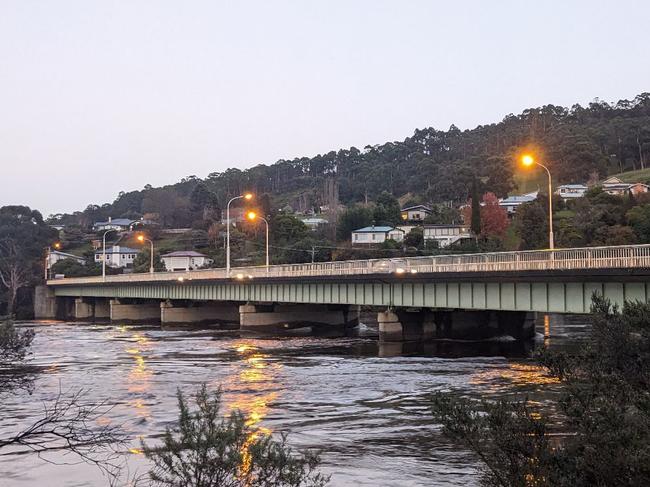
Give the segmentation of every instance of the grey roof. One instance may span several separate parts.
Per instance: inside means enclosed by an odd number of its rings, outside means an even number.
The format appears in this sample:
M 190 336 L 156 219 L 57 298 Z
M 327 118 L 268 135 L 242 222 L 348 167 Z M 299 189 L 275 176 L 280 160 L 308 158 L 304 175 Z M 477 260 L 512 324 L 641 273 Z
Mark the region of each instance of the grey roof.
M 366 227 L 359 229 L 353 231 L 353 233 L 385 233 L 389 232 L 393 230 L 398 230 L 403 232 L 403 230 L 397 229 L 393 227 L 389 226 L 369 226 L 371 227 Z
M 432 210 L 428 206 L 424 205 L 415 205 L 407 207 L 401 209 L 401 211 L 407 211 L 415 209 L 423 209 L 426 211 L 431 212 Z
M 589 188 L 585 185 L 583 184 L 564 184 L 557 187 L 559 188 L 578 189 L 585 189 Z
M 165 254 L 161 256 L 162 258 L 169 257 L 207 257 L 206 255 L 192 250 L 188 250 L 190 251 L 176 251 Z
M 50 252 L 51 254 L 55 254 L 63 256 L 67 258 L 71 258 L 81 260 L 85 260 L 85 257 L 67 253 L 55 250 L 51 250 Z
M 137 221 L 138 220 L 134 220 L 122 218 L 117 218 L 119 219 L 112 219 L 111 221 L 107 221 L 95 222 L 94 226 L 116 225 L 121 226 L 128 226 Z
M 124 254 L 139 253 L 140 251 L 139 249 L 135 249 L 127 247 L 123 247 L 119 246 L 118 247 L 119 250 L 115 250 L 115 247 L 107 247 L 106 249 L 106 253 L 109 254 L 113 254 L 115 253 L 120 254 Z M 95 254 L 103 254 L 103 249 L 99 249 L 95 251 Z

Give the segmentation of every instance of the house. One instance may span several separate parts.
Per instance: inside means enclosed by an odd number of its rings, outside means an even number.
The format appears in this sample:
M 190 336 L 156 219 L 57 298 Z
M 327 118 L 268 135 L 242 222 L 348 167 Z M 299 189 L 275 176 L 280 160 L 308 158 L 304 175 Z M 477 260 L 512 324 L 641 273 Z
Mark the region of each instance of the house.
M 565 201 L 572 199 L 584 197 L 585 194 L 588 189 L 587 185 L 581 184 L 565 184 L 557 187 L 555 194 L 558 195 Z
M 438 224 L 436 225 L 424 225 L 423 230 L 423 234 L 425 242 L 434 241 L 438 243 L 438 247 L 443 248 L 463 240 L 472 238 L 469 228 L 465 225 L 447 224 Z
M 214 261 L 201 253 L 194 251 L 176 251 L 162 255 L 161 258 L 165 266 L 168 271 L 188 271 L 200 268 L 212 263 Z
M 129 230 L 133 223 L 137 222 L 137 220 L 125 219 L 124 218 L 112 219 L 110 216 L 107 221 L 95 222 L 93 226 L 93 230 L 98 231 L 114 230 L 121 231 Z
M 352 231 L 352 244 L 355 245 L 381 244 L 387 240 L 392 240 L 400 242 L 404 239 L 404 231 L 398 228 L 387 226 L 376 226 L 371 226 L 362 228 Z
M 106 266 L 114 268 L 131 268 L 136 257 L 139 252 L 139 250 L 127 247 L 114 246 L 106 248 Z M 96 263 L 102 263 L 103 257 L 103 249 L 97 249 L 94 254 L 94 259 Z
M 426 217 L 432 213 L 432 209 L 424 205 L 416 205 L 407 207 L 401 209 L 401 216 L 404 221 L 412 221 L 419 222 L 423 221 Z
M 71 259 L 81 264 L 86 265 L 86 259 L 82 257 L 75 255 L 54 250 L 50 250 L 47 257 L 47 269 L 49 270 L 53 265 L 62 260 Z
M 616 177 L 611 177 L 602 182 L 602 187 L 603 191 L 611 195 L 622 196 L 630 193 L 636 196 L 640 194 L 646 193 L 650 190 L 650 186 L 640 182 L 634 183 L 626 183 Z
M 323 218 L 317 217 L 310 217 L 308 218 L 304 218 L 300 220 L 308 227 L 312 230 L 316 230 L 322 225 L 326 225 L 328 222 L 328 220 Z
M 500 206 L 506 209 L 508 216 L 512 216 L 516 211 L 517 207 L 524 203 L 528 203 L 534 201 L 537 197 L 538 191 L 527 193 L 528 194 L 510 196 L 499 200 L 499 206 Z

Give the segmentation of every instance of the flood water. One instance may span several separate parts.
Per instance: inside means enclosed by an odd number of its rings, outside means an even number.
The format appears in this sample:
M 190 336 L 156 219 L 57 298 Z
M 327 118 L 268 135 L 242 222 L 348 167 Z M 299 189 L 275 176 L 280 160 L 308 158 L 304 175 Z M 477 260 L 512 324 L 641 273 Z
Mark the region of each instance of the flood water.
M 429 412 L 429 396 L 436 391 L 454 390 L 472 397 L 528 395 L 544 410 L 558 388 L 529 357 L 534 346 L 560 347 L 580 339 L 586 330 L 585 318 L 553 316 L 538 325 L 540 333 L 545 327 L 551 338 L 524 344 L 503 339 L 489 342 L 435 342 L 424 346 L 378 345 L 374 329 L 362 326 L 359 337 L 323 338 L 304 336 L 265 337 L 206 329 L 164 329 L 152 326 L 121 326 L 55 322 L 20 324 L 36 331 L 31 363 L 36 369 L 33 393 L 22 391 L 3 395 L 0 411 L 2 436 L 41 414 L 43 401 L 53 400 L 60 391 L 86 389 L 86 399 L 114 405 L 106 419 L 123 426 L 133 438 L 133 453 L 126 453 L 131 474 L 147 472 L 146 460 L 136 451 L 141 437 L 152 443 L 177 417 L 176 388 L 191 394 L 204 382 L 212 389 L 223 388 L 225 408 L 241 408 L 251 424 L 273 433 L 288 432 L 290 445 L 300 448 L 318 448 L 322 453 L 322 471 L 331 475 L 331 486 L 477 486 L 476 457 L 444 438 Z M 107 480 L 95 467 L 84 464 L 56 465 L 30 454 L 0 456 L 0 486 L 70 486 L 109 485 Z M 75 463 L 75 458 L 45 457 L 57 463 Z

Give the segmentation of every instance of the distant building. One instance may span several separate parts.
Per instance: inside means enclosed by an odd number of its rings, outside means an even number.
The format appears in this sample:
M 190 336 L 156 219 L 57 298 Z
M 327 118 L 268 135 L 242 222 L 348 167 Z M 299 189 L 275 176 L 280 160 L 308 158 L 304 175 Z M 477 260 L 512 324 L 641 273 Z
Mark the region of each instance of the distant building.
M 308 218 L 304 218 L 300 220 L 308 227 L 312 230 L 316 230 L 319 227 L 328 223 L 328 220 L 323 218 L 317 217 L 312 217 Z
M 92 226 L 95 231 L 100 231 L 113 230 L 122 231 L 129 230 L 133 223 L 137 222 L 137 220 L 125 219 L 124 218 L 112 219 L 110 216 L 107 221 L 103 221 L 97 222 Z
M 469 228 L 465 225 L 447 224 L 440 224 L 438 225 L 424 225 L 423 230 L 423 234 L 425 242 L 429 241 L 433 241 L 437 242 L 440 248 L 447 247 L 460 241 L 472 238 Z
M 241 207 L 230 207 L 230 220 L 231 224 L 235 224 L 240 223 L 246 220 L 247 208 Z M 227 222 L 227 211 L 222 209 L 221 216 L 221 223 L 225 225 Z
M 194 251 L 176 251 L 162 255 L 161 258 L 165 266 L 168 271 L 188 271 L 197 269 L 212 263 L 214 261 L 201 253 Z
M 432 209 L 424 205 L 417 205 L 406 207 L 401 209 L 401 216 L 404 221 L 417 222 L 422 222 L 426 217 L 432 213 Z
M 505 209 L 506 209 L 508 216 L 513 216 L 517 209 L 521 204 L 528 203 L 534 201 L 537 197 L 538 191 L 527 193 L 528 194 L 510 196 L 499 200 L 499 205 Z
M 646 193 L 650 190 L 650 186 L 640 182 L 634 183 L 626 183 L 616 177 L 611 177 L 602 182 L 602 190 L 609 194 L 619 196 L 623 196 L 629 193 L 635 195 Z
M 81 264 L 86 265 L 86 259 L 82 257 L 75 255 L 54 250 L 50 250 L 47 260 L 47 269 L 49 270 L 53 265 L 62 260 L 71 259 Z
M 365 245 L 380 244 L 391 239 L 400 243 L 404 238 L 404 230 L 390 226 L 371 226 L 358 229 L 352 232 L 352 245 Z
M 114 268 L 131 268 L 136 257 L 139 252 L 139 250 L 126 247 L 117 246 L 114 246 L 106 248 L 106 266 Z M 100 249 L 95 251 L 94 256 L 95 262 L 102 263 L 103 257 L 103 251 Z
M 565 201 L 572 199 L 584 197 L 584 196 L 588 189 L 587 185 L 581 184 L 565 184 L 557 187 L 555 194 L 560 196 Z

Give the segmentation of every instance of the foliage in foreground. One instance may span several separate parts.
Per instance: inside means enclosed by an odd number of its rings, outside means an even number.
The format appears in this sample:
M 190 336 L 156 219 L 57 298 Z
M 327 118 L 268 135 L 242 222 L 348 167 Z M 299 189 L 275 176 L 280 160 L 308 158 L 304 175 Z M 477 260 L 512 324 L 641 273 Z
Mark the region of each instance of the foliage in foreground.
M 626 303 L 621 312 L 596 295 L 593 302 L 593 325 L 589 342 L 575 354 L 543 353 L 539 360 L 551 373 L 562 381 L 564 391 L 557 407 L 563 415 L 563 435 L 551 435 L 553 428 L 549 421 L 532 410 L 526 401 L 477 402 L 440 394 L 434 398 L 434 417 L 443 424 L 443 432 L 476 453 L 484 464 L 482 486 L 633 486 L 650 485 L 650 305 L 637 303 Z
M 162 445 L 154 447 L 143 444 L 143 450 L 146 457 L 152 461 L 153 467 L 149 473 L 154 485 L 198 487 L 239 487 L 249 486 L 272 487 L 320 487 L 328 484 L 329 478 L 317 472 L 316 468 L 320 462 L 318 455 L 309 451 L 301 456 L 296 456 L 283 438 L 278 443 L 269 435 L 253 430 L 239 411 L 234 411 L 224 419 L 221 414 L 221 393 L 209 394 L 204 384 L 194 397 L 198 410 L 191 412 L 182 393 L 178 391 L 179 423 L 174 430 L 167 429 Z

